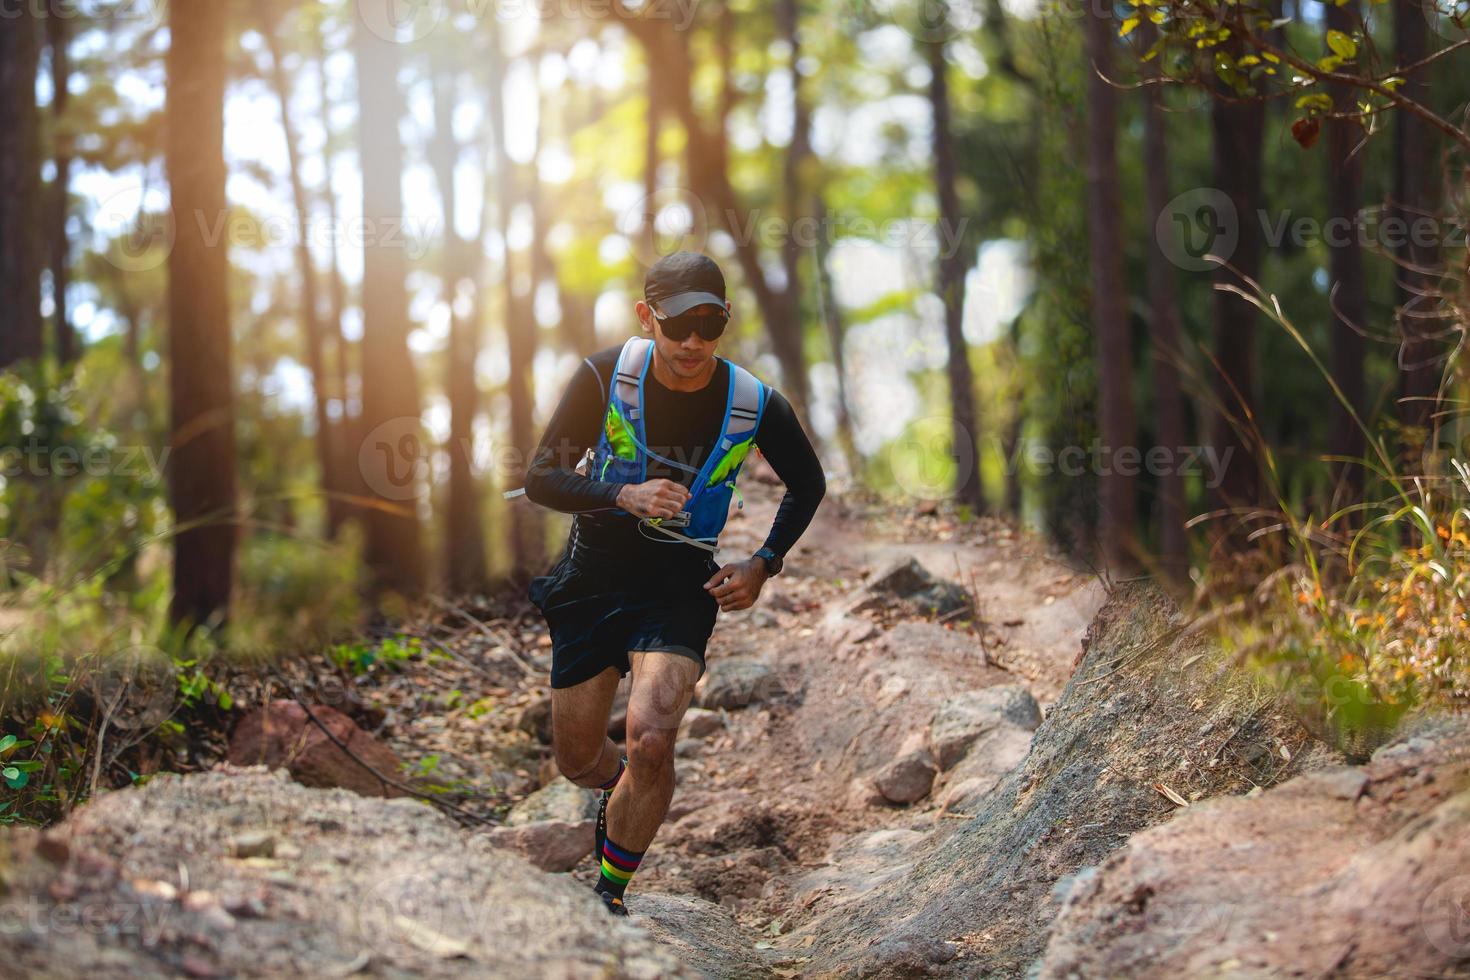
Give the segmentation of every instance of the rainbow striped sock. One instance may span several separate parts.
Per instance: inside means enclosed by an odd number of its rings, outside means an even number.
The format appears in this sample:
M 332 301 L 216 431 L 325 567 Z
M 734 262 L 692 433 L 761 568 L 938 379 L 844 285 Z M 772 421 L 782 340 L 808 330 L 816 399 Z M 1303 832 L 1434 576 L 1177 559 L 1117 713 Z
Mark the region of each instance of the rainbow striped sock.
M 626 757 L 621 757 L 618 768 L 612 778 L 598 787 L 601 791 L 610 792 L 615 787 L 621 778 L 625 770 L 627 761 Z
M 632 852 L 620 847 L 610 840 L 604 840 L 601 858 L 601 876 L 596 888 L 597 892 L 611 894 L 614 898 L 622 899 L 628 884 L 644 856 L 643 852 Z

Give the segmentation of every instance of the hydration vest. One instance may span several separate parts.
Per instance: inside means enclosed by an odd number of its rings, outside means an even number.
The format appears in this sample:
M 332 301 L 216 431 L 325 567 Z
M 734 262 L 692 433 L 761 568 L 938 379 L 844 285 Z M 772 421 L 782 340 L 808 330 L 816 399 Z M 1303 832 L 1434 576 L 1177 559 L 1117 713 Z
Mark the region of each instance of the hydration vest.
M 640 523 L 673 541 L 679 541 L 717 552 L 717 539 L 726 522 L 737 475 L 752 446 L 768 395 L 765 387 L 752 373 L 727 360 L 729 384 L 719 438 L 699 469 L 655 453 L 647 447 L 644 412 L 644 381 L 652 366 L 653 340 L 634 336 L 625 342 L 616 364 L 603 426 L 590 462 L 588 476 L 599 481 L 636 484 L 647 481 L 647 466 L 650 459 L 694 475 L 684 513 L 677 519 L 641 519 Z

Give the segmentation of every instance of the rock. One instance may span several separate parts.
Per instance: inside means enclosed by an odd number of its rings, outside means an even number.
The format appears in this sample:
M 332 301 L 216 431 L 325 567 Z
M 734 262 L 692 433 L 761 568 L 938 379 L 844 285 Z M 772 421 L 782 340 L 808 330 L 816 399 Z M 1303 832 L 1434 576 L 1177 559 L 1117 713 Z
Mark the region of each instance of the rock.
M 711 662 L 700 684 L 699 705 L 706 709 L 736 709 L 767 700 L 781 692 L 779 681 L 773 669 L 763 661 L 742 657 L 729 657 Z
M 637 925 L 646 929 L 662 945 L 676 951 L 681 960 L 705 977 L 753 977 L 770 976 L 772 967 L 783 958 L 783 954 L 775 949 L 753 947 L 730 910 L 702 899 L 681 895 L 638 892 L 630 908 L 631 917 Z
M 675 745 L 675 755 L 681 758 L 691 758 L 698 755 L 704 747 L 704 743 L 698 739 L 690 738 L 678 740 Z
M 702 739 L 724 729 L 725 725 L 724 717 L 717 711 L 708 710 L 703 708 L 692 707 L 687 710 L 680 727 L 680 737 L 685 738 Z
M 1399 754 L 1379 752 L 1366 767 L 1336 767 L 1307 774 L 1255 796 L 1218 799 L 1180 811 L 1172 821 L 1139 833 L 1069 892 L 1039 970 L 1043 978 L 1090 976 L 1461 976 L 1470 957 L 1466 912 L 1470 905 L 1470 723 L 1461 721 L 1458 733 Z M 1408 755 L 1416 756 L 1411 767 L 1397 764 Z
M 593 791 L 579 786 L 563 778 L 557 778 L 513 806 L 506 817 L 506 826 L 515 827 L 545 821 L 557 821 L 577 823 L 587 819 L 596 819 L 597 797 Z
M 364 765 L 393 781 L 406 782 L 401 770 L 402 763 L 393 750 L 334 709 L 323 705 L 311 705 L 311 714 L 322 724 L 313 723 L 301 705 L 293 700 L 281 699 L 247 713 L 236 726 L 229 745 L 227 760 L 235 766 L 265 765 L 270 768 L 285 768 L 298 783 L 314 787 L 340 787 L 367 796 L 404 796 L 405 792 L 385 783 Z M 323 725 L 356 759 L 343 752 L 322 730 Z
M 905 754 L 894 760 L 875 775 L 874 784 L 885 799 L 896 804 L 910 804 L 926 796 L 932 787 L 935 775 L 935 768 L 932 758 L 927 750 L 916 750 Z
M 895 598 L 905 598 L 928 588 L 934 583 L 934 579 L 922 565 L 914 558 L 900 560 L 874 577 L 867 587 L 868 593 Z
M 573 823 L 560 820 L 548 820 L 514 826 L 491 828 L 480 833 L 488 843 L 515 851 L 542 870 L 554 872 L 570 871 L 591 854 L 595 843 L 595 818 Z
M 698 974 L 634 924 L 611 920 L 584 883 L 543 872 L 418 801 L 368 798 L 343 790 L 306 789 L 279 771 L 224 767 L 212 772 L 156 776 L 144 786 L 100 794 L 55 828 L 72 846 L 68 865 L 60 870 L 37 853 L 38 832 L 8 827 L 0 837 L 9 907 L 36 911 L 8 920 L 3 975 L 22 977 L 154 977 L 183 975 L 185 952 L 201 958 L 192 971 L 232 977 L 365 976 L 430 978 L 605 977 L 609 980 L 694 979 Z M 282 842 L 289 839 L 310 855 L 310 868 L 287 879 L 275 861 L 230 861 L 230 836 L 221 827 L 246 829 L 267 823 Z M 188 867 L 188 891 L 146 893 L 133 884 L 179 882 L 180 866 Z M 73 895 L 57 899 L 47 891 L 59 878 L 70 878 Z
M 910 558 L 898 562 L 876 576 L 866 589 L 866 596 L 851 607 L 849 611 L 854 613 L 896 607 L 902 612 L 933 617 L 945 616 L 972 607 L 973 598 L 969 590 L 960 585 L 935 578 L 916 559 Z
M 1029 690 L 1024 685 L 1008 684 L 967 692 L 942 704 L 935 713 L 930 725 L 930 743 L 941 770 L 948 770 L 960 761 L 973 743 L 984 734 L 1001 725 L 1012 725 L 1029 732 L 1035 730 L 1041 721 L 1039 708 Z
M 276 849 L 276 841 L 274 835 L 267 831 L 252 831 L 236 835 L 230 840 L 231 852 L 234 857 L 241 858 L 273 857 Z
M 1263 704 L 1249 682 L 1224 683 L 1219 668 L 1225 659 L 1206 630 L 1183 630 L 1176 609 L 1160 589 L 1145 582 L 1118 585 L 1088 631 L 1079 665 L 1035 732 L 1024 762 L 982 798 L 968 819 L 944 821 L 910 868 L 858 902 L 818 905 L 802 928 L 820 954 L 822 976 L 888 976 L 896 966 L 928 971 L 938 950 L 905 950 L 904 937 L 925 936 L 948 939 L 969 935 L 983 922 L 984 940 L 965 947 L 963 970 L 939 969 L 957 976 L 1023 976 L 1044 951 L 1055 910 L 1050 894 L 1058 879 L 1104 861 L 1132 833 L 1175 817 L 1181 809 L 1154 786 L 1164 785 L 1197 805 L 1210 797 L 1272 786 L 1322 762 L 1288 705 Z M 1127 970 L 1079 970 L 1075 976 L 1125 976 Z M 1251 746 L 1269 746 L 1256 766 L 1245 762 Z M 832 715 L 833 730 L 865 737 Z M 1177 969 L 1171 975 L 1200 975 Z M 913 673 L 917 686 L 926 675 Z
M 549 692 L 539 690 L 533 694 L 532 699 L 520 708 L 515 717 L 515 729 L 531 735 L 541 744 L 548 746 L 551 742 L 551 704 Z
M 940 798 L 944 809 L 973 813 L 986 796 L 1012 771 L 1023 763 L 1030 749 L 1033 737 L 1032 732 L 1010 724 L 1002 724 L 984 734 L 972 744 L 960 762 L 946 774 L 946 785 Z

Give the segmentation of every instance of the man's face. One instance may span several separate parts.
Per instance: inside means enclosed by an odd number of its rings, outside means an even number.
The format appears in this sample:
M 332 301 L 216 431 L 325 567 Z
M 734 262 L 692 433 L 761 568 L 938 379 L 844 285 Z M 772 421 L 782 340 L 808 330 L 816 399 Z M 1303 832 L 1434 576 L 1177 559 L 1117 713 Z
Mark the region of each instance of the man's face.
M 719 340 L 705 341 L 697 331 L 692 331 L 684 340 L 676 342 L 665 336 L 660 323 L 647 303 L 640 301 L 635 308 L 643 329 L 652 335 L 658 353 L 675 375 L 684 378 L 699 378 L 706 372 L 719 344 Z M 710 304 L 693 307 L 688 313 L 692 315 L 717 314 L 721 312 L 721 307 Z M 723 310 L 728 314 L 729 306 L 728 302 Z

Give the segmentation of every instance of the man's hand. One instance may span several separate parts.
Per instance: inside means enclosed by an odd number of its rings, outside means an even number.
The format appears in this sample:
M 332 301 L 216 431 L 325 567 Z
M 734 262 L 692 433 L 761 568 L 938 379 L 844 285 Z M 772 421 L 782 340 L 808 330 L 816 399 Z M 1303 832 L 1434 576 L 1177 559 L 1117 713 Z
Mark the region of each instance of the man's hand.
M 617 506 L 635 516 L 645 518 L 651 517 L 670 518 L 677 516 L 691 495 L 683 485 L 667 479 L 653 479 L 641 484 L 625 484 L 617 495 Z
M 748 608 L 755 603 L 768 576 L 764 562 L 756 557 L 724 566 L 704 584 L 704 588 L 718 601 L 721 611 L 733 611 Z

